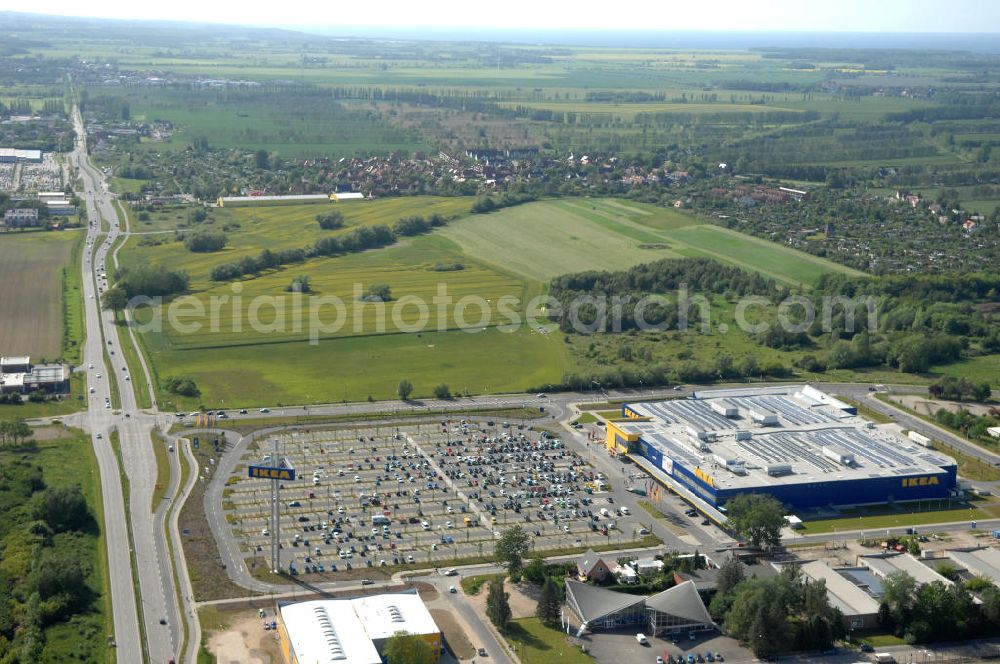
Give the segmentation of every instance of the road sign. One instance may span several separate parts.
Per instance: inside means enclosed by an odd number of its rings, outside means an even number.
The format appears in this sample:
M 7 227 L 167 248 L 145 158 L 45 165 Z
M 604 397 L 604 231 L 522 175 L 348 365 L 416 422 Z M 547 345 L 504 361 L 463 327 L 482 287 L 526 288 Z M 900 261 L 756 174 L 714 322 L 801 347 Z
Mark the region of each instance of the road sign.
M 286 480 L 295 480 L 295 472 L 294 468 L 271 467 L 263 466 L 248 466 L 249 477 L 254 478 Z

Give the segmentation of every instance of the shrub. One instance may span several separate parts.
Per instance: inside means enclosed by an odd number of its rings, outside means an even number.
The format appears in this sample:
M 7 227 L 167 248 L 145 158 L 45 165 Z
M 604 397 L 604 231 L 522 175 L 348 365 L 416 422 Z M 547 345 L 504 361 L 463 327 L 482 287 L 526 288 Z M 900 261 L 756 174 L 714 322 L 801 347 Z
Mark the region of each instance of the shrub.
M 218 232 L 200 232 L 188 236 L 185 240 L 185 246 L 190 251 L 198 253 L 206 253 L 218 251 L 224 248 L 227 244 L 228 240 L 225 234 Z
M 320 228 L 324 230 L 334 230 L 340 228 L 344 225 L 344 221 L 342 213 L 338 211 L 329 212 L 318 214 L 315 218 L 319 224 Z
M 186 377 L 175 377 L 173 378 L 167 378 L 164 382 L 164 387 L 168 392 L 182 396 L 195 397 L 200 395 L 200 391 L 193 379 Z

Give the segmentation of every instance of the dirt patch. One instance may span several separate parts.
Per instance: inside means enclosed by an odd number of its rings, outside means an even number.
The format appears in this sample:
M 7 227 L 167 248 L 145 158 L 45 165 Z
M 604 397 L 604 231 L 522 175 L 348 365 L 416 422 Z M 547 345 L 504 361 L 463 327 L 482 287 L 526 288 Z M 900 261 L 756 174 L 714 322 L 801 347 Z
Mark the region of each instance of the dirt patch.
M 442 632 L 450 650 L 457 659 L 468 659 L 476 655 L 476 650 L 465 632 L 455 619 L 450 611 L 443 609 L 428 609 L 435 622 Z
M 231 620 L 229 626 L 213 633 L 208 640 L 207 648 L 217 659 L 218 664 L 278 664 L 282 661 L 276 632 L 264 630 L 262 621 L 254 611 L 239 613 Z
M 518 584 L 511 584 L 508 580 L 505 584 L 505 590 L 510 594 L 509 601 L 512 613 L 512 617 L 516 619 L 535 616 L 540 589 L 532 584 L 527 582 L 522 582 Z
M 36 441 L 48 441 L 61 439 L 70 437 L 69 433 L 61 427 L 51 426 L 33 428 L 33 436 Z
M 529 617 L 534 617 L 537 605 L 538 589 L 529 583 L 513 584 L 508 579 L 504 580 L 504 589 L 509 595 L 509 603 L 513 619 Z M 489 584 L 485 583 L 477 594 L 468 598 L 469 603 L 473 605 L 482 612 L 485 612 L 486 600 L 488 593 Z
M 440 595 L 436 588 L 430 584 L 423 582 L 416 582 L 411 585 L 416 588 L 421 598 L 425 603 L 434 601 L 438 599 Z
M 890 399 L 922 415 L 931 416 L 942 408 L 951 412 L 956 412 L 963 410 L 979 416 L 988 414 L 989 406 L 979 404 L 928 399 L 918 395 L 893 395 Z

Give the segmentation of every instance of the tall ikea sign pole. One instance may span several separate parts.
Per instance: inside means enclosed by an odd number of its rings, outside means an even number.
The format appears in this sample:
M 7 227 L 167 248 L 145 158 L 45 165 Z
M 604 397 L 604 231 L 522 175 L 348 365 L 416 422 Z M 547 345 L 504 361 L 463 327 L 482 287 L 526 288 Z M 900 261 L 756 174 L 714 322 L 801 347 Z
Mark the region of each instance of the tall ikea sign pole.
M 278 459 L 276 454 L 265 456 L 264 461 L 267 465 L 248 465 L 249 478 L 270 479 L 271 490 L 270 545 L 271 571 L 276 574 L 280 573 L 280 510 L 281 502 L 278 497 L 282 481 L 291 481 L 295 479 L 295 470 L 290 461 L 285 457 Z

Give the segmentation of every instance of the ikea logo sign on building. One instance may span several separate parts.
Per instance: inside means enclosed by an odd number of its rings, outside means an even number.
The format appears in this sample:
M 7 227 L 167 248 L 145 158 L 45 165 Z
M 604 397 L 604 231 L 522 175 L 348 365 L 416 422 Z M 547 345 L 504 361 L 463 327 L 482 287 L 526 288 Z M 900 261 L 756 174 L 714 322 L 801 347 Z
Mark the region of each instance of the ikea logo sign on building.
M 256 478 L 284 480 L 295 480 L 295 470 L 291 468 L 280 468 L 257 466 L 248 466 L 249 477 Z
M 940 479 L 936 476 L 921 476 L 923 477 L 902 478 L 902 486 L 907 488 L 912 487 L 938 485 Z

